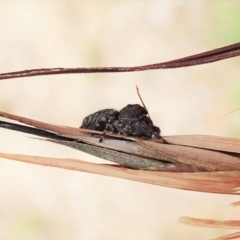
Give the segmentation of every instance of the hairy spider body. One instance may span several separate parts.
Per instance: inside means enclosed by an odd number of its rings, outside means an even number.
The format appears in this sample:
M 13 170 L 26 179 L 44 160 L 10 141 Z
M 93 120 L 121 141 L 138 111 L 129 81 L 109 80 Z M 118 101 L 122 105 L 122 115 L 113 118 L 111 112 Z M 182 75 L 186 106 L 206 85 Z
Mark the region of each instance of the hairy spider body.
M 113 109 L 107 109 L 101 110 L 90 115 L 84 118 L 83 122 L 80 128 L 89 129 L 99 131 L 106 131 L 114 133 L 118 133 L 124 135 L 131 136 L 140 137 L 148 139 L 155 135 L 156 138 L 160 138 L 160 130 L 158 127 L 154 126 L 152 121 L 147 115 L 148 113 L 146 109 L 141 106 L 137 104 L 130 104 L 125 107 L 119 111 L 119 112 Z

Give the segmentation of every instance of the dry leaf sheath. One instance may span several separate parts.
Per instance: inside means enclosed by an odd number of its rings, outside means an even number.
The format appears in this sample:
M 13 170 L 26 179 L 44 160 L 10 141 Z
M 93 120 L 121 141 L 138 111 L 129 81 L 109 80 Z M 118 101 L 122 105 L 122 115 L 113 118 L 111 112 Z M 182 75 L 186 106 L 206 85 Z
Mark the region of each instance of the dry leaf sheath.
M 208 136 L 174 136 L 164 137 L 170 144 L 163 144 L 157 141 L 146 140 L 113 134 L 107 134 L 107 138 L 101 143 L 99 143 L 100 132 L 62 126 L 58 126 L 11 114 L 0 112 L 0 116 L 20 122 L 34 127 L 26 126 L 4 122 L 0 122 L 0 127 L 11 129 L 36 135 L 44 138 L 48 141 L 71 147 L 103 158 L 119 164 L 120 165 L 106 165 L 89 163 L 82 161 L 66 159 L 56 159 L 6 154 L 1 154 L 2 157 L 44 165 L 89 172 L 110 176 L 123 178 L 142 182 L 170 187 L 199 191 L 232 194 L 239 194 L 240 180 L 239 152 L 240 140 L 227 138 Z

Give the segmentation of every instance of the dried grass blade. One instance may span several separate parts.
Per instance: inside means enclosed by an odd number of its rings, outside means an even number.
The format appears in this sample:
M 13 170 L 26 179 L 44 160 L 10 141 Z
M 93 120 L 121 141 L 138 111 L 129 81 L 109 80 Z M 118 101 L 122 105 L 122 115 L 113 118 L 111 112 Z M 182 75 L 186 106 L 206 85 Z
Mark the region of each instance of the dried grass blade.
M 240 232 L 236 232 L 236 233 L 226 235 L 218 238 L 212 239 L 213 240 L 239 240 L 240 238 Z
M 160 144 L 148 141 L 139 141 L 137 142 L 143 146 L 148 147 L 157 154 L 166 156 L 170 159 L 174 159 L 174 161 L 190 165 L 196 167 L 205 169 L 209 171 L 225 171 L 240 170 L 240 158 L 238 157 L 215 151 L 210 150 L 191 147 L 168 144 Z
M 215 193 L 230 194 L 236 194 L 240 195 L 240 192 L 236 192 L 236 188 L 240 187 L 240 172 L 221 172 L 189 173 L 173 173 L 150 171 L 128 169 L 121 167 L 117 166 L 97 164 L 85 162 L 80 160 L 66 159 L 50 158 L 31 156 L 14 154 L 0 153 L 0 157 L 9 159 L 19 161 L 41 165 L 73 170 L 97 174 L 114 177 L 136 181 L 146 183 L 162 186 L 175 188 L 195 191 Z
M 185 67 L 204 64 L 222 60 L 225 59 L 238 56 L 240 55 L 240 42 L 233 44 L 212 50 L 193 55 L 186 57 L 164 62 L 139 66 L 129 67 L 109 67 L 77 68 L 57 68 L 33 69 L 14 72 L 4 73 L 0 74 L 0 80 L 25 77 L 45 75 L 66 74 L 86 73 L 121 72 L 129 72 L 144 71 L 158 69 L 176 68 Z
M 228 152 L 239 153 L 240 153 L 240 139 L 223 137 L 216 136 L 200 135 L 180 135 L 176 136 L 170 136 L 164 137 L 169 143 L 179 145 L 186 146 L 190 146 L 200 148 L 209 149 Z
M 231 203 L 231 206 L 235 207 L 240 206 L 240 201 L 236 201 L 238 202 Z
M 40 129 L 57 133 L 63 136 L 71 136 L 69 135 L 78 136 L 90 135 L 93 133 L 98 133 L 99 135 L 99 132 L 95 131 L 77 128 L 68 127 L 60 126 L 55 125 L 28 118 L 0 111 L 0 116 L 5 118 L 17 121 L 23 123 L 27 125 L 33 126 Z
M 211 219 L 203 219 L 195 218 L 184 216 L 182 217 L 180 217 L 179 220 L 180 222 L 185 224 L 197 226 L 203 227 L 220 228 L 227 228 L 236 229 L 240 229 L 240 221 L 236 220 L 232 220 L 222 221 Z

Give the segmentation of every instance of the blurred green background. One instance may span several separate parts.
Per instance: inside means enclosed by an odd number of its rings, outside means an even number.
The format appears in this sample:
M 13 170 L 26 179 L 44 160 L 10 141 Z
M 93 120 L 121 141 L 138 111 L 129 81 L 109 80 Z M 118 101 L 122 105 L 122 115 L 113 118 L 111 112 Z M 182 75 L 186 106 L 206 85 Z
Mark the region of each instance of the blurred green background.
M 240 1 L 124 1 L 27 1 L 0 1 L 0 60 L 1 72 L 6 72 L 37 68 L 64 67 L 134 66 L 160 62 L 187 56 L 231 44 L 239 41 Z M 0 166 L 0 239 L 166 239 L 210 239 L 231 231 L 225 230 L 191 227 L 178 224 L 177 219 L 182 215 L 203 218 L 213 218 L 222 220 L 239 218 L 239 210 L 228 205 L 232 202 L 239 200 L 239 197 L 183 191 L 84 173 L 38 166 L 1 159 Z M 0 110 L 60 125 L 78 127 L 86 115 L 103 108 L 121 108 L 129 103 L 139 103 L 135 88 L 136 83 L 156 125 L 160 126 L 163 135 L 192 134 L 207 134 L 234 137 L 239 137 L 240 133 L 239 121 L 240 111 L 218 120 L 223 115 L 240 105 L 239 58 L 235 58 L 219 62 L 195 67 L 134 73 L 69 75 L 46 76 L 0 81 Z M 65 147 L 30 139 L 26 135 L 0 129 L 0 151 L 33 155 L 79 159 L 96 162 L 105 161 Z

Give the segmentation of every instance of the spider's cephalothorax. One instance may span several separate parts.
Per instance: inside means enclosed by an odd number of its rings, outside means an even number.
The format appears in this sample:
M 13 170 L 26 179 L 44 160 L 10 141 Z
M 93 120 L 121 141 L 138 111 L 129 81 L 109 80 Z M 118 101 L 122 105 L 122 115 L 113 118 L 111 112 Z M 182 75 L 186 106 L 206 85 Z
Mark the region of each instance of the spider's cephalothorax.
M 147 110 L 141 106 L 137 104 L 128 104 L 128 105 L 119 111 L 118 119 L 127 119 L 136 120 L 148 114 Z
M 83 122 L 80 128 L 89 129 L 99 131 L 108 131 L 114 133 L 118 133 L 123 135 L 139 137 L 150 139 L 153 135 L 157 138 L 160 138 L 160 130 L 158 127 L 154 126 L 152 121 L 147 115 L 148 113 L 146 109 L 141 106 L 137 104 L 130 104 L 125 107 L 119 111 L 119 112 L 113 109 L 107 109 L 101 110 L 90 115 L 84 118 Z

